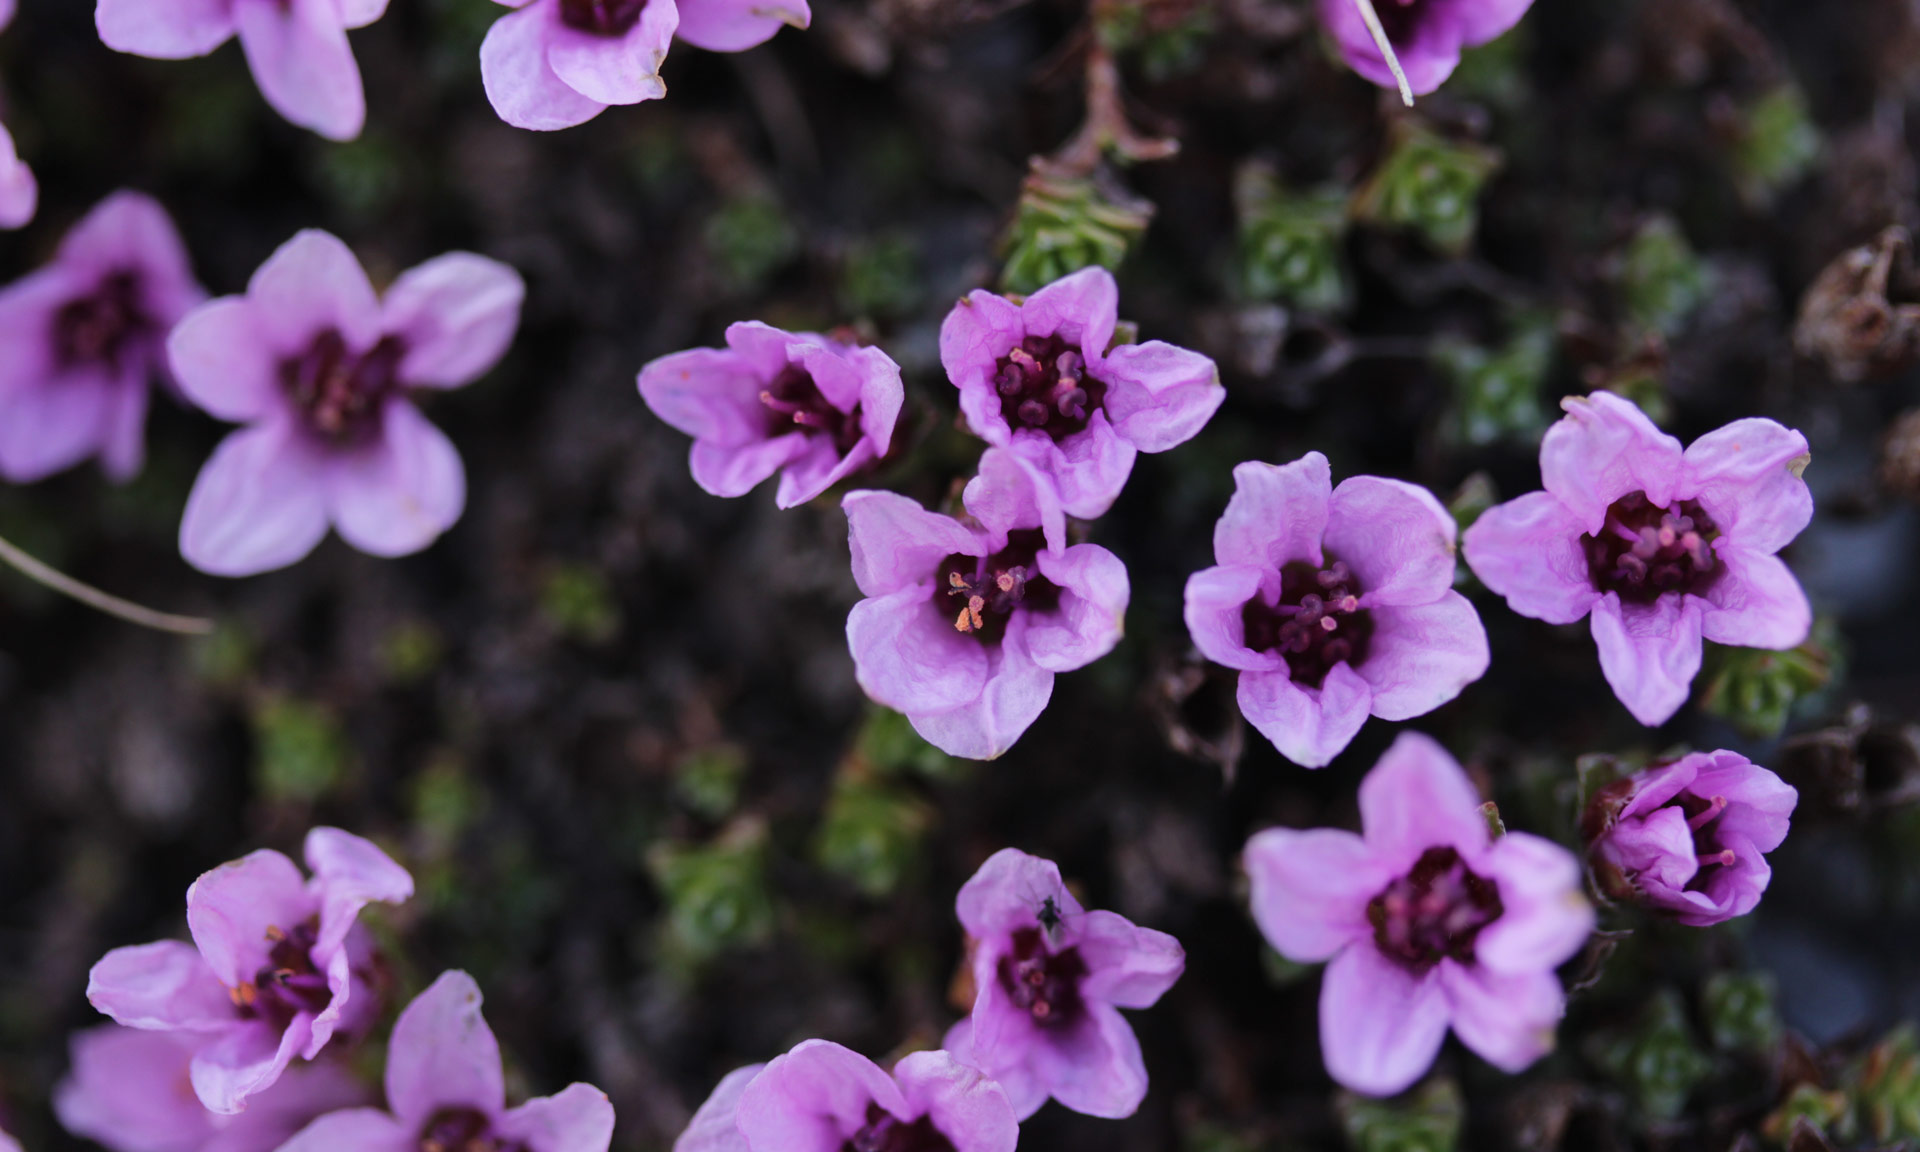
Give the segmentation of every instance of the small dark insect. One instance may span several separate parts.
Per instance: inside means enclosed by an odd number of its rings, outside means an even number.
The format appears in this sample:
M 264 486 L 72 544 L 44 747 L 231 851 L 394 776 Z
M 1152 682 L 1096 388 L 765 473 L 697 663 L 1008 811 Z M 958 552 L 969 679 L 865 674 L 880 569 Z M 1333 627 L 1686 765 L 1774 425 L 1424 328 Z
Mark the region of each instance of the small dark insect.
M 1052 895 L 1044 898 L 1036 917 L 1041 926 L 1050 934 L 1056 931 L 1063 918 L 1062 913 Z

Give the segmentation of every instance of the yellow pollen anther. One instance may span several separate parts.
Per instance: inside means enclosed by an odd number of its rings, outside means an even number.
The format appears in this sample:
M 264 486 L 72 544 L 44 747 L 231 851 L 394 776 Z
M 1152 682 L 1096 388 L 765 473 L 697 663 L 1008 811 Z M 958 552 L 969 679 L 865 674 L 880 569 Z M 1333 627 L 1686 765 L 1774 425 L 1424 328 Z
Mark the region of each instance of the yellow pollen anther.
M 257 991 L 252 983 L 244 983 L 229 989 L 230 998 L 236 1007 L 249 1007 L 256 1001 Z
M 265 929 L 265 938 L 270 941 L 277 943 L 282 941 L 286 938 L 286 934 L 278 926 L 270 925 Z
M 999 589 L 1003 592 L 1011 592 L 1015 584 L 1015 580 L 1011 573 L 1001 573 L 998 577 L 996 583 Z

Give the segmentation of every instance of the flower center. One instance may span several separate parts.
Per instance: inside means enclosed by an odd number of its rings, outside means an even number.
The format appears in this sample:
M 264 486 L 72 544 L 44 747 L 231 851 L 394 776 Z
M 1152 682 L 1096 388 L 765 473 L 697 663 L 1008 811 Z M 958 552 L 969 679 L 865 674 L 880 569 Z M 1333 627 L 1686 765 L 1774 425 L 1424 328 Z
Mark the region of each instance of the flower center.
M 1671 507 L 1654 506 L 1643 493 L 1635 492 L 1612 503 L 1598 537 L 1583 535 L 1581 542 L 1588 560 L 1591 580 L 1599 592 L 1616 592 L 1622 601 L 1649 605 L 1668 592 L 1701 595 L 1717 580 L 1721 572 L 1711 545 L 1718 534 L 1716 526 L 1696 501 L 1682 501 Z
M 562 22 L 573 28 L 594 34 L 612 37 L 622 36 L 636 24 L 646 7 L 648 0 L 560 0 L 560 11 Z
M 1703 890 L 1706 886 L 1711 868 L 1738 866 L 1738 857 L 1734 851 L 1723 847 L 1717 836 L 1716 822 L 1729 806 L 1726 797 L 1717 795 L 1708 800 L 1686 791 L 1675 800 L 1688 817 L 1698 869 L 1687 885 L 1688 890 Z
M 901 1121 L 875 1104 L 869 1104 L 865 1125 L 843 1144 L 841 1152 L 954 1152 L 954 1144 L 934 1127 L 929 1116 L 924 1115 L 911 1122 Z
M 822 435 L 830 438 L 838 454 L 844 456 L 858 444 L 863 434 L 859 420 L 860 408 L 857 402 L 852 412 L 841 412 L 826 399 L 808 373 L 797 366 L 789 365 L 760 393 L 760 401 L 770 412 L 769 435 L 777 435 L 796 428 L 811 435 Z
M 419 1152 L 527 1152 L 527 1145 L 522 1142 L 505 1140 L 493 1134 L 490 1119 L 475 1109 L 444 1109 L 434 1114 L 420 1132 L 418 1144 Z
M 53 344 L 56 362 L 63 368 L 102 363 L 116 370 L 122 368 L 131 345 L 154 329 L 140 305 L 140 282 L 137 272 L 120 271 L 107 276 L 93 293 L 69 301 L 56 312 L 53 321 Z
M 1044 545 L 1044 534 L 1036 528 L 1010 532 L 1007 547 L 983 559 L 958 553 L 947 556 L 940 566 L 935 596 L 945 611 L 957 609 L 954 625 L 959 632 L 973 634 L 984 642 L 998 642 L 1004 635 L 1007 621 L 1018 608 L 1045 610 L 1058 602 L 1059 589 L 1038 572 L 1036 556 Z
M 1376 13 L 1388 40 L 1398 49 L 1411 44 L 1416 37 L 1425 18 L 1426 0 L 1383 0 L 1375 5 Z
M 1071 1023 L 1080 1016 L 1083 1005 L 1079 989 L 1080 980 L 1089 971 L 1074 947 L 1055 954 L 1048 953 L 1039 928 L 1026 928 L 1014 932 L 1012 953 L 1001 958 L 997 966 L 998 980 L 1015 1006 L 1029 1014 L 1037 1026 L 1055 1029 Z
M 1083 429 L 1091 413 L 1102 406 L 1107 385 L 1087 372 L 1082 351 L 1056 335 L 1043 337 L 1028 336 L 999 360 L 994 382 L 1001 399 L 1003 415 L 1011 429 L 1029 428 L 1039 430 L 1056 440 Z
M 317 336 L 305 352 L 280 363 L 280 382 L 310 431 L 331 442 L 345 443 L 365 438 L 377 423 L 382 403 L 398 387 L 397 370 L 406 350 L 400 339 L 388 335 L 362 354 L 351 351 L 338 330 L 328 329 Z
M 1282 588 L 1277 603 L 1269 607 L 1258 596 L 1243 607 L 1244 643 L 1249 650 L 1281 654 L 1286 660 L 1291 680 L 1310 687 L 1319 687 L 1330 669 L 1341 662 L 1357 665 L 1365 660 L 1373 627 L 1369 613 L 1360 604 L 1361 587 L 1345 563 L 1337 560 L 1320 570 L 1305 562 L 1291 562 L 1281 569 Z
M 271 944 L 266 964 L 258 970 L 253 981 L 230 989 L 230 997 L 243 1018 L 267 1020 L 282 1029 L 300 1012 L 320 1013 L 331 1003 L 332 995 L 326 975 L 317 968 L 310 955 L 318 934 L 318 917 L 312 917 L 288 931 L 275 926 L 268 927 L 266 935 Z
M 1368 904 L 1367 914 L 1380 952 L 1418 970 L 1424 970 L 1446 957 L 1468 965 L 1474 961 L 1474 941 L 1482 928 L 1502 916 L 1503 910 L 1497 885 L 1467 870 L 1454 847 L 1429 848 L 1407 874 L 1394 881 Z

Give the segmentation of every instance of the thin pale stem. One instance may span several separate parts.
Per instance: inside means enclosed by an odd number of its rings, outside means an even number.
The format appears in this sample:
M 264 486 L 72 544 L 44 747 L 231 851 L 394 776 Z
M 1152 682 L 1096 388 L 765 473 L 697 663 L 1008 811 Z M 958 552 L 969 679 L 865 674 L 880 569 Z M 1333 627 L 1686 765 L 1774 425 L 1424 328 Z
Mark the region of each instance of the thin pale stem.
M 1409 107 L 1414 106 L 1414 97 L 1411 87 L 1371 0 L 1353 0 L 1357 7 L 1371 35 L 1397 82 L 1404 104 Z
M 101 591 L 57 571 L 0 537 L 0 559 L 34 581 L 107 614 L 138 625 L 180 635 L 206 635 L 214 630 L 214 622 L 208 619 L 158 612 Z

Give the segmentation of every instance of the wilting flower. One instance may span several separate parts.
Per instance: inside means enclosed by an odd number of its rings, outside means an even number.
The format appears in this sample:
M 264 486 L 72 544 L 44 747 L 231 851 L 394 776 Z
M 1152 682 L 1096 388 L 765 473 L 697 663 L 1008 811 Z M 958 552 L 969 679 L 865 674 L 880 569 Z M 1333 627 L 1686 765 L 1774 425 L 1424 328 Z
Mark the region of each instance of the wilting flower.
M 1192 438 L 1211 417 L 1226 397 L 1213 361 L 1200 354 L 1158 341 L 1111 346 L 1117 327 L 1117 287 L 1111 273 L 1097 266 L 1063 277 L 1022 300 L 976 290 L 958 303 L 943 323 L 940 340 L 942 364 L 959 391 L 960 406 L 969 428 L 990 444 L 1010 448 L 1037 466 L 1057 486 L 1065 514 L 1088 519 L 1104 514 L 1124 486 L 1138 452 L 1163 452 Z
M 0 476 L 15 482 L 34 481 L 96 455 L 111 478 L 126 479 L 139 471 L 144 459 L 144 428 L 152 378 L 165 372 L 163 341 L 175 321 L 206 298 L 193 276 L 183 244 L 165 210 L 148 196 L 124 190 L 107 197 L 69 231 L 51 262 L 0 291 Z
M 1605 391 L 1562 400 L 1566 415 L 1547 431 L 1540 450 L 1544 489 L 1487 510 L 1464 534 L 1465 559 L 1479 579 L 1520 614 L 1555 624 L 1570 624 L 1589 614 L 1603 672 L 1620 701 L 1643 725 L 1663 724 L 1684 702 L 1702 660 L 1702 639 L 1735 646 L 1779 650 L 1797 647 L 1811 631 L 1811 606 L 1788 567 L 1774 555 L 1808 525 L 1813 497 L 1800 475 L 1810 457 L 1805 437 L 1768 419 L 1740 419 L 1682 448 L 1629 401 Z
M 1415 95 L 1425 95 L 1437 89 L 1459 64 L 1462 49 L 1488 43 L 1508 31 L 1524 16 L 1534 0 L 1378 0 L 1372 6 Z M 1395 87 L 1396 81 L 1355 0 L 1319 0 L 1320 19 L 1350 67 L 1365 79 L 1384 87 Z
M 778 470 L 782 475 L 775 503 L 786 509 L 815 498 L 836 483 L 886 455 L 904 397 L 899 368 L 881 349 L 843 344 L 823 336 L 788 333 L 755 321 L 730 325 L 725 349 L 701 348 L 676 353 L 651 361 L 638 376 L 641 397 L 661 419 L 696 439 L 689 459 L 694 480 L 710 494 L 727 497 L 743 495 Z
M 866 1058 L 831 1041 L 807 1040 L 766 1065 L 741 1068 L 725 1077 L 676 1143 L 673 1152 L 838 1152 L 848 1148 L 874 1152 L 1014 1152 L 1018 1139 L 1018 1121 L 1002 1087 L 944 1051 L 916 1052 L 901 1059 L 890 1075 Z
M 578 0 L 498 0 L 517 11 L 496 21 L 481 47 L 482 83 L 496 111 L 509 125 L 536 130 L 557 130 L 585 122 L 612 105 L 630 105 L 666 95 L 658 72 L 674 36 L 711 51 L 740 51 L 766 41 L 785 24 L 805 28 L 811 20 L 807 0 L 678 0 Z
M 1595 795 L 1583 817 L 1583 831 L 1589 840 L 1595 876 L 1602 892 L 1616 899 L 1637 901 L 1669 913 L 1685 925 L 1707 926 L 1746 914 L 1756 907 L 1769 883 L 1772 871 L 1763 856 L 1784 842 L 1798 792 L 1772 772 L 1731 751 L 1693 753 L 1602 789 Z
M 385 1078 L 388 1109 L 353 1108 L 320 1117 L 282 1146 L 280 1152 L 418 1152 L 423 1149 L 466 1152 L 607 1152 L 615 1122 L 614 1109 L 604 1093 L 586 1083 L 574 1083 L 554 1096 L 534 1098 L 513 1109 L 506 1108 L 501 1058 L 497 1042 L 481 1013 L 482 993 L 466 972 L 447 971 L 413 1001 L 397 1018 L 389 1044 Z
M 1263 831 L 1251 838 L 1245 851 L 1253 914 L 1267 940 L 1286 958 L 1303 963 L 1330 960 L 1323 979 L 1319 1011 L 1323 1056 L 1332 1078 L 1358 1092 L 1393 1095 L 1414 1083 L 1430 1066 L 1450 1025 L 1465 1045 L 1502 1070 L 1516 1072 L 1550 1050 L 1565 998 L 1553 970 L 1580 948 L 1592 928 L 1593 912 L 1580 893 L 1581 868 L 1574 855 L 1547 840 L 1514 831 L 1492 840 L 1476 791 L 1460 766 L 1431 738 L 1410 731 L 1401 735 L 1361 784 L 1358 796 L 1364 835 L 1333 829 Z
M 177 60 L 207 55 L 237 34 L 255 81 L 268 103 L 288 121 L 336 141 L 358 137 L 366 118 L 362 81 L 346 32 L 371 24 L 383 15 L 388 0 L 120 0 L 98 0 L 94 19 L 102 41 L 113 50 L 158 59 Z
M 988 449 L 962 498 L 977 527 L 926 510 L 906 497 L 883 491 L 856 491 L 845 496 L 854 578 L 865 598 L 848 617 L 848 640 L 859 683 L 873 700 L 904 713 L 923 738 L 952 755 L 985 759 L 1002 754 L 1038 716 L 1050 699 L 1055 673 L 1078 669 L 1108 652 L 1119 640 L 1130 589 L 1124 564 L 1110 552 L 1091 543 L 1065 547 L 1065 524 L 1052 486 L 1006 449 Z
M 1186 588 L 1185 618 L 1194 643 L 1207 658 L 1240 671 L 1237 695 L 1242 712 L 1284 755 L 1307 767 L 1322 767 L 1347 746 L 1369 715 L 1400 721 L 1432 711 L 1484 674 L 1490 659 L 1485 631 L 1470 603 L 1453 589 L 1455 521 L 1427 491 L 1411 484 L 1370 476 L 1349 477 L 1334 489 L 1326 457 L 1313 452 L 1285 466 L 1246 461 L 1235 468 L 1236 490 L 1214 532 L 1216 567 L 1192 574 Z
M 70 1042 L 72 1072 L 55 1090 L 53 1105 L 60 1122 L 71 1133 L 94 1141 L 115 1152 L 271 1152 L 318 1115 L 363 1102 L 367 1094 L 343 1067 L 323 1061 L 291 1068 L 271 1087 L 253 1098 L 244 1112 L 231 1116 L 210 1112 L 195 1095 L 188 1077 L 197 1039 L 190 1034 L 142 1031 L 109 1024 L 75 1033 Z
M 368 902 L 399 903 L 412 895 L 412 877 L 372 843 L 336 828 L 311 829 L 304 845 L 310 880 L 282 853 L 262 849 L 201 875 L 187 891 L 187 914 L 193 945 L 171 940 L 113 950 L 92 968 L 87 997 L 96 1008 L 128 1028 L 189 1034 L 199 1041 L 191 1060 L 191 1084 L 203 1103 L 214 1112 L 233 1114 L 277 1081 L 296 1054 L 312 1061 L 336 1034 L 362 1035 L 379 1012 L 372 941 L 356 917 Z
M 1062 882 L 1056 864 L 1010 848 L 994 854 L 961 889 L 955 908 L 968 936 L 975 998 L 971 1015 L 950 1029 L 944 1044 L 958 1060 L 978 1067 L 1003 1086 L 1018 1118 L 1030 1117 L 1050 1096 L 1074 1111 L 1110 1119 L 1132 1115 L 1144 1097 L 1149 1083 L 1137 1038 L 1117 1008 L 1149 1008 L 1182 975 L 1186 958 L 1179 942 L 1165 933 L 1138 927 L 1112 911 L 1084 911 Z
M 511 267 L 471 253 L 448 253 L 404 272 L 380 300 L 353 254 L 331 234 L 310 229 L 293 237 L 254 273 L 246 295 L 215 299 L 183 319 L 167 343 L 170 360 L 183 392 L 196 404 L 221 419 L 249 424 L 223 441 L 194 484 L 180 531 L 181 554 L 199 569 L 219 575 L 248 575 L 292 564 L 313 550 L 332 524 L 352 546 L 376 556 L 399 556 L 423 549 L 458 519 L 465 502 L 465 475 L 459 456 L 446 436 L 425 420 L 411 398 L 415 391 L 457 388 L 478 378 L 503 355 L 516 329 L 525 286 Z

